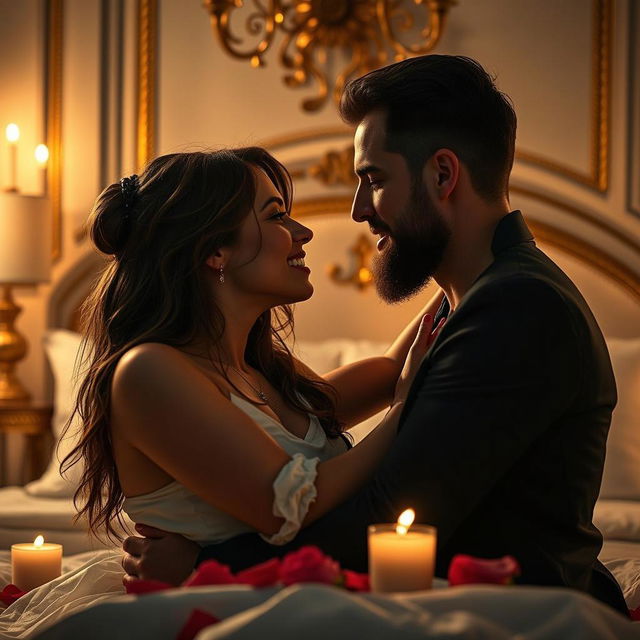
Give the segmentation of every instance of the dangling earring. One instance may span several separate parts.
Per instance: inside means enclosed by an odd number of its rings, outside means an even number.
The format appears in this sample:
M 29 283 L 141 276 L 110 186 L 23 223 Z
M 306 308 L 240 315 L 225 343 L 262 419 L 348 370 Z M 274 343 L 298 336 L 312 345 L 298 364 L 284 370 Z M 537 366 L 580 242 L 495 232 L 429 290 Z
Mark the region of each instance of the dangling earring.
M 224 283 L 225 282 L 223 268 L 224 267 L 220 266 L 219 271 L 219 281 L 220 283 Z

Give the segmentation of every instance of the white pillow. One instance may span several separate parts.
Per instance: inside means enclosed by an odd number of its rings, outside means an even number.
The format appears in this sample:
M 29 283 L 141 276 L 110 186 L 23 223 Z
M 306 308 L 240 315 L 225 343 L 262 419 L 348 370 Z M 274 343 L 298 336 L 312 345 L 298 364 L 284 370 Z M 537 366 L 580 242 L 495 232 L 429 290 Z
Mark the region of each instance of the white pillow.
M 320 375 L 324 374 L 340 366 L 341 352 L 347 341 L 339 339 L 330 339 L 321 341 L 297 340 L 293 351 L 294 355 L 316 373 Z
M 618 389 L 618 402 L 613 414 L 611 428 L 609 433 L 603 478 L 600 494 L 600 498 L 640 500 L 640 339 L 608 339 L 607 342 Z
M 74 378 L 76 362 L 81 342 L 80 334 L 62 329 L 46 331 L 43 341 L 44 347 L 52 370 L 54 382 L 54 410 L 52 422 L 52 429 L 55 441 L 52 456 L 47 469 L 40 478 L 26 485 L 25 490 L 33 496 L 56 498 L 65 498 L 72 497 L 79 483 L 82 472 L 82 463 L 75 464 L 62 477 L 59 470 L 60 463 L 75 446 L 82 427 L 77 414 L 64 437 L 61 436 L 73 410 L 77 389 Z

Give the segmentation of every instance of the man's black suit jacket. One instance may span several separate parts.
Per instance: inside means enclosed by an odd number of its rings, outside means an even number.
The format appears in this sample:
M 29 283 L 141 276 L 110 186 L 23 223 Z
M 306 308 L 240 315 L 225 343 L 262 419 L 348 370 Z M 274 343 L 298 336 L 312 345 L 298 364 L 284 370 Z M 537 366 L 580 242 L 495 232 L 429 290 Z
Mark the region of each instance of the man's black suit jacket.
M 367 525 L 394 521 L 406 507 L 416 510 L 416 522 L 432 524 L 438 528 L 437 575 L 445 578 L 452 555 L 462 553 L 487 558 L 513 554 L 522 566 L 521 584 L 562 585 L 589 592 L 620 610 L 626 610 L 618 584 L 597 560 L 603 538 L 592 522 L 593 507 L 599 492 L 607 435 L 616 398 L 615 382 L 604 338 L 587 304 L 570 279 L 536 246 L 519 210 L 506 215 L 496 228 L 492 246 L 494 261 L 478 278 L 448 319 L 417 373 L 401 418 L 398 435 L 373 478 L 353 497 L 299 533 L 294 541 L 280 548 L 269 545 L 254 533 L 203 549 L 198 561 L 213 557 L 237 570 L 310 543 L 317 545 L 347 568 L 367 571 Z

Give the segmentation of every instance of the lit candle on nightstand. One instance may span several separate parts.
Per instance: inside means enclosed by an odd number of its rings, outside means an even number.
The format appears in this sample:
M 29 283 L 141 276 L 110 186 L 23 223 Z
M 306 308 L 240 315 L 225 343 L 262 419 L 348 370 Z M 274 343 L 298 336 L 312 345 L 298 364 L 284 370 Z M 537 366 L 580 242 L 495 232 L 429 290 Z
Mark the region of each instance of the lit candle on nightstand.
M 28 591 L 54 579 L 61 575 L 62 545 L 51 543 L 44 543 L 44 536 L 38 535 L 33 543 L 15 544 L 11 546 L 12 583 L 24 591 Z
M 47 165 L 49 157 L 49 151 L 47 146 L 43 144 L 40 144 L 36 146 L 34 154 L 37 163 L 40 169 L 41 178 L 42 184 L 42 192 L 45 196 L 47 193 L 47 186 L 46 173 Z
M 13 192 L 18 191 L 17 186 L 17 145 L 20 135 L 19 127 L 14 123 L 10 123 L 6 128 L 6 138 L 9 144 L 9 158 L 10 180 L 10 184 L 6 191 Z
M 434 571 L 436 544 L 436 528 L 425 525 L 412 525 L 415 515 L 413 509 L 407 509 L 400 516 L 396 524 L 370 525 L 368 538 L 369 548 L 369 569 L 371 588 L 373 592 L 398 592 L 431 589 Z

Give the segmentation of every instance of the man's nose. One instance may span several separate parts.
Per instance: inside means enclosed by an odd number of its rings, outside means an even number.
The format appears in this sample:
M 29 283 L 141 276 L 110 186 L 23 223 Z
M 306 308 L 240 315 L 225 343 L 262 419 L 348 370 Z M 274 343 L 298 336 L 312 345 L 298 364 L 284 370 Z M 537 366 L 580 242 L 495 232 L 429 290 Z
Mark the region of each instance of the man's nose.
M 364 222 L 372 216 L 373 210 L 370 194 L 368 189 L 364 188 L 362 184 L 360 184 L 357 189 L 353 200 L 351 212 L 351 218 L 356 222 Z

